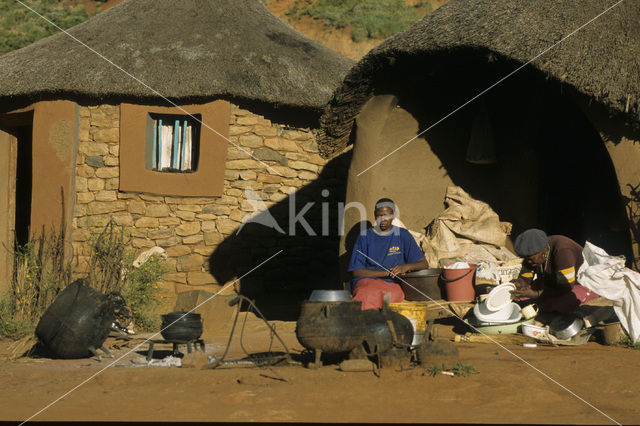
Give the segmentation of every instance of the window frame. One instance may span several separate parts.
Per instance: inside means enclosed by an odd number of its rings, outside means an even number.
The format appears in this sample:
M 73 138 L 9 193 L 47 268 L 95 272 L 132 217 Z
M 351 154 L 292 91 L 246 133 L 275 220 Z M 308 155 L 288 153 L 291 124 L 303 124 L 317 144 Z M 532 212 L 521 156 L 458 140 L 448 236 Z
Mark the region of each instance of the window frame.
M 187 196 L 219 196 L 223 195 L 227 150 L 227 140 L 229 133 L 230 105 L 228 101 L 218 100 L 207 104 L 172 107 L 148 106 L 122 103 L 120 106 L 120 140 L 119 155 L 120 173 L 119 190 L 125 192 L 141 192 L 162 195 Z M 147 142 L 153 139 L 153 122 L 151 118 L 153 114 L 170 115 L 192 115 L 201 117 L 198 166 L 195 171 L 188 173 L 177 173 L 147 169 L 147 162 L 150 158 L 148 151 L 154 145 Z
M 199 152 L 202 118 L 200 114 L 195 114 L 192 116 L 185 114 L 167 114 L 149 113 L 147 120 L 145 159 L 145 165 L 148 170 L 164 173 L 195 173 L 198 169 L 200 152 Z M 156 163 L 156 168 L 154 168 L 154 158 L 157 154 L 159 159 L 161 158 L 156 143 L 158 135 L 156 123 L 161 120 L 161 127 L 165 121 L 174 123 L 174 132 L 175 130 L 175 121 L 182 121 L 192 124 L 192 145 L 190 149 L 192 153 L 191 165 L 192 169 L 183 170 L 184 161 L 183 157 L 184 153 L 184 144 L 181 144 L 181 149 L 176 150 L 176 147 L 172 147 L 172 155 L 182 151 L 178 154 L 182 161 L 182 164 L 171 159 L 171 166 L 169 170 L 159 170 L 160 165 Z M 179 128 L 182 133 L 182 139 L 186 138 L 186 130 L 181 125 Z M 175 143 L 175 136 L 172 145 Z

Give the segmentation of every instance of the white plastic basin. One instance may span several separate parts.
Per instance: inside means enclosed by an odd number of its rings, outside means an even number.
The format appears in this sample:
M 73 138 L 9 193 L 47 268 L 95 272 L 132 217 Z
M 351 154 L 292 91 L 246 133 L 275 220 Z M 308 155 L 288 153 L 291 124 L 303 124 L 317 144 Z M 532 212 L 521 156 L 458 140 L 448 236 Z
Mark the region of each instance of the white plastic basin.
M 520 306 L 512 302 L 501 309 L 497 311 L 491 311 L 487 309 L 484 302 L 480 302 L 475 305 L 473 311 L 474 315 L 479 322 L 492 323 L 510 323 L 519 321 L 522 316 Z

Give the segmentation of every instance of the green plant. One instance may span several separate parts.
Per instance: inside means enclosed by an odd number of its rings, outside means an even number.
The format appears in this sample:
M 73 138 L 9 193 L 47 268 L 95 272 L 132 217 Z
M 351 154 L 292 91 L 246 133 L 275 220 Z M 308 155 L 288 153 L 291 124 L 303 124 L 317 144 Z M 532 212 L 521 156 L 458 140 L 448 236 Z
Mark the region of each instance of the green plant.
M 155 313 L 161 302 L 163 296 L 157 297 L 160 291 L 159 283 L 164 275 L 169 271 L 168 265 L 164 259 L 156 255 L 152 255 L 148 260 L 137 268 L 133 268 L 129 269 L 125 281 L 124 288 L 122 293 L 129 304 L 131 308 L 133 321 L 136 326 L 145 330 L 159 330 L 160 322 L 159 316 Z
M 465 364 L 461 361 L 458 361 L 456 365 L 450 370 L 446 370 L 443 364 L 439 364 L 430 366 L 426 368 L 426 372 L 431 376 L 434 377 L 442 373 L 447 374 L 451 376 L 456 376 L 467 377 L 473 374 L 478 374 L 479 372 L 473 365 L 469 364 Z
M 38 15 L 14 0 L 0 0 L 0 55 L 26 46 L 38 40 L 58 32 L 60 30 Z M 58 0 L 22 0 L 25 4 L 63 29 L 67 29 L 84 21 L 90 17 L 83 6 L 69 7 L 69 5 Z
M 387 37 L 399 32 L 432 10 L 431 2 L 421 1 L 412 7 L 403 0 L 319 0 L 315 1 L 307 0 L 297 0 L 286 14 L 294 19 L 298 19 L 305 14 L 315 19 L 324 20 L 327 26 L 338 28 L 352 27 L 351 37 L 354 41 L 359 42 L 367 38 L 376 38 Z
M 626 333 L 617 343 L 616 345 L 619 346 L 635 349 L 640 349 L 640 342 L 634 342 Z
M 115 292 L 121 293 L 131 308 L 132 320 L 136 327 L 145 330 L 154 330 L 158 328 L 160 320 L 155 311 L 159 306 L 161 300 L 159 283 L 169 270 L 166 260 L 154 254 L 138 267 L 133 267 L 135 256 L 128 250 L 129 240 L 125 234 L 125 228 L 117 228 L 114 222 L 110 221 L 93 242 L 89 262 L 88 282 L 90 286 L 104 293 Z
M 459 376 L 466 377 L 472 374 L 478 374 L 479 372 L 473 365 L 469 364 L 465 364 L 461 361 L 458 361 L 458 362 L 454 367 L 452 371 L 456 376 Z
M 444 371 L 443 367 L 440 363 L 440 365 L 433 365 L 426 368 L 427 372 L 433 377 L 437 376 L 439 374 L 443 371 Z
M 34 332 L 36 323 L 30 319 L 28 320 L 19 319 L 14 316 L 15 308 L 15 299 L 10 289 L 2 295 L 0 302 L 0 337 L 18 340 Z

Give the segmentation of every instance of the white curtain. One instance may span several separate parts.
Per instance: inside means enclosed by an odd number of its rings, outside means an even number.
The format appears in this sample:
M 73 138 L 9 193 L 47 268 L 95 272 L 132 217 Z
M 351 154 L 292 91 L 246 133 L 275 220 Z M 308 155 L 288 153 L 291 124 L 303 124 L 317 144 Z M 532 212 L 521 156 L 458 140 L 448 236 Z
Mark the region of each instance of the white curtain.
M 192 123 L 185 120 L 180 120 L 180 124 L 178 127 L 177 150 L 176 169 L 181 170 L 192 170 L 192 148 L 193 128 Z M 171 168 L 173 163 L 174 143 L 174 138 L 175 120 L 162 120 L 161 131 L 158 132 L 159 137 L 158 144 L 158 148 L 161 158 L 157 169 L 162 170 L 166 168 Z M 185 138 L 184 126 L 186 126 L 186 136 Z M 182 158 L 183 152 L 185 157 Z
M 171 162 L 173 139 L 173 123 L 169 124 L 166 124 L 163 122 L 160 141 L 160 151 L 161 155 L 159 167 L 160 170 L 171 167 Z

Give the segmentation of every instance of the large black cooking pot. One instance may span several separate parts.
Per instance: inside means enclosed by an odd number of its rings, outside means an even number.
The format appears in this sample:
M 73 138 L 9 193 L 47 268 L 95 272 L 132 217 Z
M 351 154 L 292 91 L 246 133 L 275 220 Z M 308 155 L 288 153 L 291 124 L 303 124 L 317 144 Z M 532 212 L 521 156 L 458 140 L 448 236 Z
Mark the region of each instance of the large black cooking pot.
M 404 316 L 385 307 L 381 310 L 373 309 L 363 311 L 362 315 L 366 333 L 364 339 L 370 353 L 387 351 L 393 347 L 394 339 L 388 324 L 389 320 L 393 325 L 398 344 L 408 346 L 411 344 L 414 334 L 413 327 L 409 319 Z
M 92 355 L 90 348 L 96 349 L 102 346 L 110 331 L 111 325 L 115 318 L 113 301 L 109 297 L 87 286 L 85 279 L 78 279 L 62 290 L 42 316 L 36 328 L 36 337 L 58 357 L 67 359 L 84 358 Z
M 300 315 L 297 322 L 296 335 L 300 343 L 309 350 L 320 350 L 327 353 L 339 353 L 351 351 L 364 341 L 365 331 L 362 320 L 361 301 L 333 302 L 315 302 L 307 301 L 302 304 Z
M 180 311 L 162 315 L 161 335 L 167 340 L 172 341 L 190 341 L 198 339 L 201 335 L 203 331 L 203 326 L 200 314 Z

